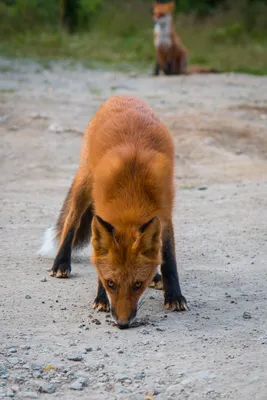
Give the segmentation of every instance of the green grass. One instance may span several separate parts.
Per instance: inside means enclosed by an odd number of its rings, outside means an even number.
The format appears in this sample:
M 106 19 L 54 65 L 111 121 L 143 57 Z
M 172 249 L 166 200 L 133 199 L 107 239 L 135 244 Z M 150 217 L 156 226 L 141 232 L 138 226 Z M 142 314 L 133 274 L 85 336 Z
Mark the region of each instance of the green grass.
M 11 93 L 15 93 L 16 91 L 16 89 L 6 88 L 8 89 L 0 88 L 0 93 L 2 94 Z
M 12 57 L 32 58 L 42 62 L 44 67 L 50 68 L 49 60 L 67 59 L 72 63 L 78 61 L 91 68 L 101 68 L 118 69 L 122 71 L 150 71 L 154 62 L 153 31 L 150 6 L 149 4 L 130 3 L 124 6 L 117 12 L 115 2 L 109 2 L 106 7 L 101 10 L 90 26 L 90 30 L 72 35 L 68 35 L 57 28 L 45 28 L 19 32 L 13 31 L 5 35 L 0 33 L 1 38 L 0 47 L 0 54 Z M 267 74 L 267 31 L 247 33 L 241 14 L 235 10 L 227 13 L 218 12 L 204 20 L 196 20 L 193 16 L 177 15 L 176 20 L 176 30 L 185 45 L 189 49 L 190 63 L 216 67 L 223 71 L 245 72 L 255 74 Z

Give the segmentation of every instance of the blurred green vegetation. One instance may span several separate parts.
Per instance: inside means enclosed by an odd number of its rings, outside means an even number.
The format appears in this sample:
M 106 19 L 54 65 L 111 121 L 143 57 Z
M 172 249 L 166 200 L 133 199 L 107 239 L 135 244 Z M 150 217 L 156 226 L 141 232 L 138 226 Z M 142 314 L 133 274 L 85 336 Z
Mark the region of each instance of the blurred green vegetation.
M 107 63 L 121 69 L 137 67 L 146 68 L 152 64 L 154 59 L 152 10 L 153 0 L 90 0 L 0 0 L 0 54 L 9 56 L 30 57 L 44 61 L 63 58 L 81 61 L 90 65 L 94 62 Z M 189 51 L 191 63 L 214 66 L 226 71 L 235 71 L 259 74 L 267 74 L 267 0 L 178 0 L 175 17 L 176 31 Z

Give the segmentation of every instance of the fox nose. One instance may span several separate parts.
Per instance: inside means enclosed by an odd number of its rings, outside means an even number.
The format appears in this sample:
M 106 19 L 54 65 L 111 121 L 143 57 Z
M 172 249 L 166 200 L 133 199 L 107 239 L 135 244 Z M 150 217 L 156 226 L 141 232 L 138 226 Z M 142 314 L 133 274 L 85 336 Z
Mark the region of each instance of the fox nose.
M 127 322 L 117 322 L 117 325 L 119 329 L 125 329 L 129 328 L 129 322 L 125 321 Z

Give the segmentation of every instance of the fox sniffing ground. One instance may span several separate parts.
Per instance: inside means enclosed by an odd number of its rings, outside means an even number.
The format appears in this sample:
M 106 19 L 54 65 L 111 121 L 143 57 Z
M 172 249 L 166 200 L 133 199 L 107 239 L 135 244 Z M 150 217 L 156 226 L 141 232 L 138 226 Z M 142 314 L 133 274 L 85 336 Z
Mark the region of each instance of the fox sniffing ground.
M 172 211 L 174 200 L 174 146 L 170 133 L 144 101 L 134 97 L 124 96 L 113 96 L 104 103 L 88 125 L 83 138 L 80 165 L 63 205 L 55 229 L 49 229 L 41 254 L 49 253 L 52 245 L 59 245 L 50 275 L 60 278 L 70 277 L 72 250 L 88 244 L 91 238 L 93 249 L 92 261 L 98 276 L 98 290 L 94 305 L 99 311 L 110 311 L 119 328 L 128 328 L 136 317 L 139 301 L 146 288 L 151 284 L 157 287 L 163 286 L 165 308 L 182 312 L 187 309 L 186 299 L 181 292 L 177 269 L 172 220 Z M 161 264 L 161 276 L 156 270 Z
M 214 73 L 219 72 L 218 69 L 209 67 L 203 67 L 195 65 L 188 67 L 188 51 L 184 46 L 181 40 L 175 31 L 174 23 L 173 22 L 174 2 L 162 3 L 155 2 L 153 6 L 154 34 L 154 44 L 156 51 L 156 60 L 154 72 L 156 76 L 162 71 L 167 75 L 189 74 L 198 73 Z

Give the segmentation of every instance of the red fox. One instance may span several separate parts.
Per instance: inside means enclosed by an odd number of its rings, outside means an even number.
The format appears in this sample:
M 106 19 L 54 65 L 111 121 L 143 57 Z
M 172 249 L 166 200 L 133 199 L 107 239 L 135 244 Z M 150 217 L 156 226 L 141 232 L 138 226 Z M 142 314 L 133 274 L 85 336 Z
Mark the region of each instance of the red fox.
M 167 75 L 172 75 L 183 74 L 220 72 L 215 68 L 195 66 L 188 67 L 188 52 L 182 43 L 175 31 L 172 16 L 174 9 L 174 2 L 164 3 L 159 3 L 155 2 L 153 15 L 154 25 L 154 43 L 156 50 L 156 60 L 154 72 L 155 76 L 159 75 L 161 70 Z
M 182 311 L 187 310 L 187 302 L 181 292 L 176 263 L 172 219 L 172 210 L 174 198 L 174 147 L 170 133 L 143 100 L 128 96 L 113 96 L 102 105 L 89 124 L 84 134 L 79 168 L 65 200 L 55 228 L 55 239 L 60 244 L 50 274 L 59 278 L 68 278 L 71 271 L 71 250 L 82 246 L 91 240 L 93 249 L 92 261 L 98 276 L 98 291 L 93 307 L 100 311 L 110 311 L 119 328 L 128 328 L 136 317 L 140 297 L 150 284 L 158 286 L 162 281 L 164 292 L 164 302 L 167 309 Z M 161 264 L 161 276 L 156 270 Z M 48 248 L 45 243 L 43 250 Z

